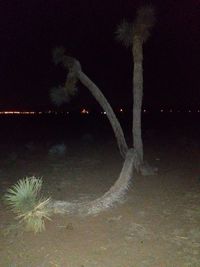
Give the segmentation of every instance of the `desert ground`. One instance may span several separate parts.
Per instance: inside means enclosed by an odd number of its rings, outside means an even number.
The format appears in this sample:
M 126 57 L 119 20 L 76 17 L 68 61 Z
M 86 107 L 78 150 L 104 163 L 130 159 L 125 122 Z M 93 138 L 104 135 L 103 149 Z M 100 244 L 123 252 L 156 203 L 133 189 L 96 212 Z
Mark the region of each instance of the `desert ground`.
M 200 267 L 200 146 L 199 139 L 171 131 L 167 133 L 150 130 L 144 133 L 145 160 L 150 164 L 158 168 L 157 175 L 145 176 L 135 173 L 133 175 L 131 186 L 123 203 L 118 203 L 114 207 L 95 216 L 59 215 L 53 215 L 51 221 L 46 221 L 46 228 L 44 232 L 35 234 L 31 232 L 24 231 L 18 224 L 13 213 L 7 208 L 2 200 L 0 204 L 0 267 L 7 267 L 160 267 Z M 79 136 L 77 135 L 61 140 L 66 147 L 66 151 L 61 155 L 50 153 L 51 148 L 56 144 L 55 139 L 53 143 L 39 140 L 30 142 L 20 140 L 17 144 L 11 142 L 1 143 L 0 168 L 0 189 L 2 198 L 6 190 L 21 178 L 28 176 L 43 177 L 43 194 L 57 200 L 78 201 L 85 201 L 97 198 L 107 191 L 119 176 L 123 163 L 114 138 L 112 134 L 104 136 L 86 133 Z

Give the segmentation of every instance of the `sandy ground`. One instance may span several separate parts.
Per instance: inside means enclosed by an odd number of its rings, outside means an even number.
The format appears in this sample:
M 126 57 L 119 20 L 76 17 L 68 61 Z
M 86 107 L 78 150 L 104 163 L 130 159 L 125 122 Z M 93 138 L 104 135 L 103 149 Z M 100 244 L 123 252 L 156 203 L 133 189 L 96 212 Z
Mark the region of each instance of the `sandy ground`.
M 12 213 L 6 209 L 2 201 L 0 205 L 0 267 L 7 267 L 140 267 L 200 267 L 200 148 L 199 144 L 182 140 L 164 138 L 145 146 L 145 156 L 149 163 L 158 167 L 158 175 L 143 177 L 139 175 L 134 175 L 131 188 L 127 194 L 126 201 L 105 212 L 93 217 L 64 216 L 53 216 L 52 221 L 46 222 L 46 231 L 36 235 L 30 232 L 24 232 L 16 228 L 16 222 Z M 88 138 L 80 140 L 68 142 L 66 155 L 61 157 L 48 155 L 48 147 L 40 144 L 35 144 L 27 146 L 9 147 L 1 146 L 0 173 L 0 188 L 2 196 L 8 187 L 21 178 L 34 175 L 44 178 L 44 194 L 60 200 L 84 200 L 93 199 L 103 194 L 117 179 L 123 163 L 114 140 L 102 142 Z

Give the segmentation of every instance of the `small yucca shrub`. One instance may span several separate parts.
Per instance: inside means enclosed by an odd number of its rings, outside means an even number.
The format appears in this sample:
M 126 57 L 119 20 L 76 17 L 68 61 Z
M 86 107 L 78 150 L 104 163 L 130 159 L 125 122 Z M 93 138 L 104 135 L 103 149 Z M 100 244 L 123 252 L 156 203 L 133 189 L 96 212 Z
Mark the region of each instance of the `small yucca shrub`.
M 26 229 L 33 231 L 36 233 L 45 230 L 45 226 L 44 219 L 50 219 L 50 213 L 48 207 L 49 201 L 50 203 L 50 198 L 41 198 L 40 194 L 42 186 L 42 178 L 38 178 L 34 177 L 28 177 L 21 179 L 14 185 L 8 190 L 4 197 L 5 201 L 11 209 L 17 216 L 16 217 L 20 222 L 25 225 Z

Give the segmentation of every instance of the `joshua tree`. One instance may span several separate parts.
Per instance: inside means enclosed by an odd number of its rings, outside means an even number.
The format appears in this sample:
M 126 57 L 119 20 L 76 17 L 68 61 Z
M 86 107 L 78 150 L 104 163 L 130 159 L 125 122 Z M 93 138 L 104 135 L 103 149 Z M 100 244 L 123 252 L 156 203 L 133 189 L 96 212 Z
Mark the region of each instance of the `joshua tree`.
M 73 212 L 85 215 L 96 214 L 114 205 L 114 203 L 122 200 L 129 186 L 132 176 L 134 167 L 139 170 L 143 162 L 143 147 L 141 135 L 141 111 L 143 88 L 142 62 L 143 58 L 143 51 L 142 53 L 143 44 L 148 38 L 150 30 L 154 23 L 154 10 L 150 7 L 143 7 L 138 10 L 136 19 L 133 25 L 125 22 L 118 28 L 118 38 L 123 41 L 125 45 L 132 45 L 132 50 L 134 63 L 133 80 L 134 93 L 133 122 L 133 136 L 134 148 L 128 149 L 122 129 L 109 103 L 100 90 L 87 76 L 82 70 L 79 61 L 72 57 L 66 56 L 63 48 L 55 49 L 54 54 L 54 60 L 56 64 L 61 63 L 67 68 L 68 72 L 67 78 L 64 86 L 51 90 L 51 98 L 57 104 L 68 101 L 71 96 L 76 92 L 76 84 L 78 80 L 90 91 L 106 113 L 115 134 L 121 155 L 125 160 L 119 177 L 111 188 L 102 196 L 92 201 L 79 203 L 72 203 L 64 201 L 58 201 L 47 199 L 38 201 L 38 194 L 41 188 L 42 183 L 41 179 L 37 179 L 34 177 L 21 180 L 12 188 L 10 189 L 5 197 L 8 203 L 21 220 L 30 228 L 36 232 L 44 230 L 44 218 L 49 219 L 50 212 L 57 213 L 69 213 Z
M 105 112 L 110 122 L 117 140 L 118 146 L 121 154 L 124 159 L 128 150 L 128 149 L 122 129 L 120 124 L 113 110 L 107 100 L 104 96 L 100 90 L 89 78 L 82 70 L 81 67 L 80 62 L 74 58 L 65 55 L 65 50 L 62 48 L 55 48 L 53 55 L 54 60 L 55 64 L 62 63 L 66 69 L 67 68 L 68 72 L 66 81 L 63 87 L 56 88 L 51 91 L 51 97 L 55 104 L 60 104 L 69 100 L 70 96 L 76 92 L 76 84 L 78 80 L 88 89 L 98 102 Z
M 132 127 L 133 141 L 133 146 L 137 153 L 139 166 L 136 169 L 141 170 L 143 163 L 143 146 L 141 128 L 141 116 L 143 93 L 143 45 L 147 40 L 150 35 L 151 30 L 154 25 L 155 21 L 155 14 L 153 6 L 143 6 L 138 9 L 137 12 L 135 21 L 132 23 L 128 23 L 127 21 L 123 21 L 118 27 L 116 34 L 117 34 L 117 39 L 123 43 L 127 47 L 132 47 L 133 66 L 133 123 Z
M 78 80 L 88 89 L 99 103 L 103 109 L 106 113 L 115 134 L 119 148 L 121 154 L 125 159 L 122 170 L 119 177 L 111 188 L 101 197 L 92 201 L 84 203 L 72 203 L 64 201 L 53 201 L 49 204 L 49 208 L 55 213 L 68 213 L 73 212 L 86 215 L 89 214 L 95 214 L 100 212 L 112 206 L 116 202 L 118 202 L 122 200 L 126 192 L 129 187 L 130 179 L 132 178 L 133 168 L 137 161 L 136 152 L 132 149 L 128 149 L 121 126 L 114 113 L 110 105 L 100 90 L 86 75 L 82 70 L 79 61 L 71 57 L 65 55 L 65 50 L 60 48 L 55 50 L 53 55 L 55 64 L 61 63 L 67 68 L 68 72 L 67 78 L 64 86 L 51 91 L 51 98 L 56 104 L 60 104 L 69 100 L 70 96 L 74 94 L 76 90 L 76 84 Z

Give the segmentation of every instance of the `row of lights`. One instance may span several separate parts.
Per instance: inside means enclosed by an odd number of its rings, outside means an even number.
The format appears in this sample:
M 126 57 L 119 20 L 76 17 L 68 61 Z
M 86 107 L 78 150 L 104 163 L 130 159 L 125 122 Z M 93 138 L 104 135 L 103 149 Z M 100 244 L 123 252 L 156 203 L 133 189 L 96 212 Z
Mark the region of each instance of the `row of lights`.
M 58 112 L 49 110 L 49 111 L 44 112 L 40 111 L 39 112 L 33 111 L 0 111 L 0 115 L 33 115 L 50 114 L 67 114 L 71 113 L 69 111 L 65 112 Z M 160 109 L 160 113 L 178 113 L 182 112 L 180 110 L 176 110 L 170 109 L 168 110 Z M 80 110 L 80 114 L 85 115 L 86 115 L 90 114 L 90 110 L 86 108 L 84 108 Z M 193 111 L 189 109 L 190 110 L 182 111 L 183 112 L 191 113 L 194 112 L 200 113 L 200 109 L 199 109 L 195 111 L 193 109 Z M 118 111 L 119 113 L 123 113 L 125 112 L 124 109 L 120 108 Z M 143 113 L 147 113 L 148 111 L 146 109 L 142 109 Z M 101 115 L 102 114 L 106 115 L 106 111 L 101 111 Z
M 182 112 L 186 113 L 184 112 L 189 113 L 195 112 L 196 114 L 196 112 L 199 113 L 200 113 L 200 109 L 196 110 L 189 110 L 191 109 L 187 110 L 181 110 L 183 111 L 179 110 L 175 110 L 169 109 L 171 110 L 165 110 L 161 109 L 160 112 L 162 113 L 166 112 L 173 113 L 171 112 L 178 113 Z
M 42 114 L 42 112 L 28 111 L 0 111 L 0 115 L 31 115 Z
M 177 110 L 171 110 L 173 109 L 168 110 L 160 109 L 160 113 L 176 113 L 185 112 L 190 113 L 195 112 L 200 113 L 200 110 L 199 109 L 195 111 L 193 110 L 194 111 L 190 110 L 183 111 Z M 79 113 L 84 114 L 89 114 L 90 112 L 90 111 L 86 109 L 84 109 Z M 122 109 L 119 109 L 118 112 L 122 113 L 126 112 Z M 141 111 L 144 113 L 148 113 L 148 110 L 144 109 Z M 101 111 L 101 114 L 106 114 L 106 111 Z

